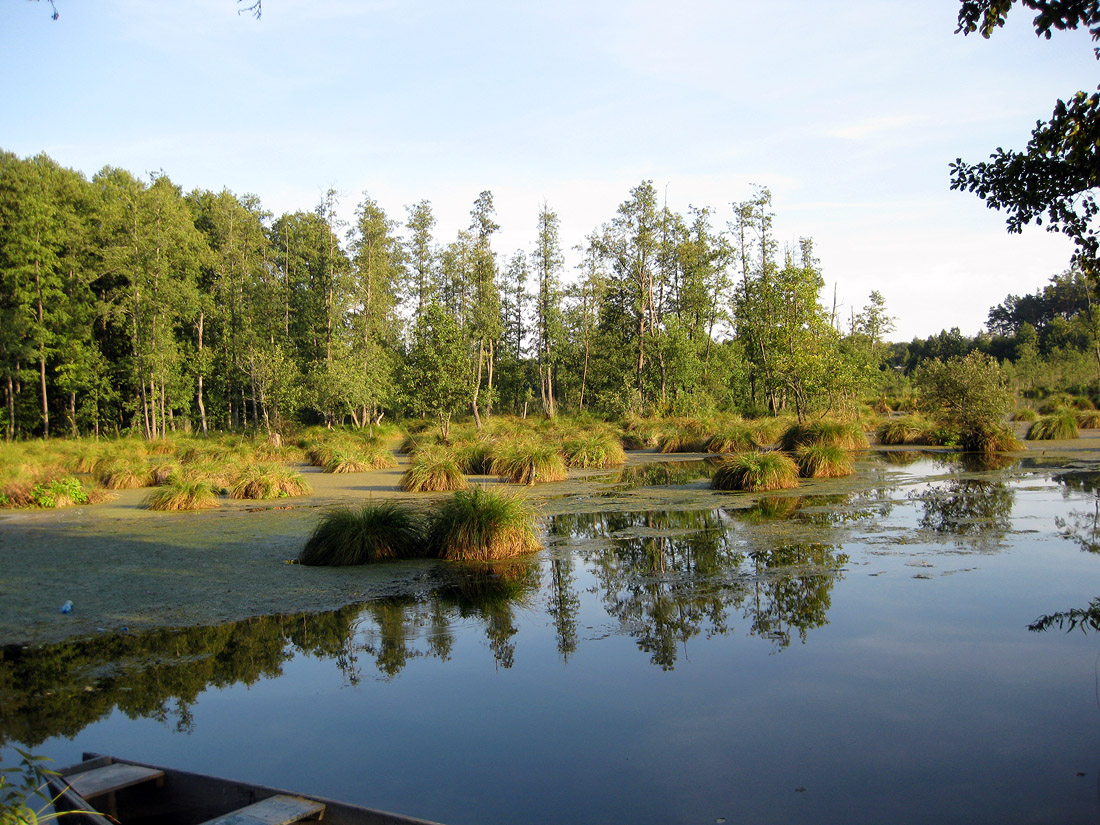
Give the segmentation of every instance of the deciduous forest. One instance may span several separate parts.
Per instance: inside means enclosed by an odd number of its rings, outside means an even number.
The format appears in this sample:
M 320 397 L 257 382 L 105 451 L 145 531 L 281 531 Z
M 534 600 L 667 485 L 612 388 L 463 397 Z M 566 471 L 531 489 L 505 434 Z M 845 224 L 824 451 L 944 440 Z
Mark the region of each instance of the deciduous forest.
M 311 209 L 274 216 L 255 197 L 200 190 L 185 193 L 163 173 L 142 179 L 120 168 L 106 167 L 89 180 L 45 155 L 23 158 L 4 151 L 0 156 L 0 369 L 6 439 L 128 433 L 154 439 L 170 432 L 250 430 L 272 433 L 310 423 L 371 428 L 384 418 L 430 417 L 446 432 L 453 417 L 470 417 L 478 426 L 493 413 L 548 416 L 585 411 L 602 416 L 728 412 L 751 416 L 789 412 L 801 418 L 852 411 L 860 402 L 907 394 L 909 377 L 924 360 L 984 352 L 1001 362 L 1015 390 L 1035 394 L 1094 386 L 1100 361 L 1092 291 L 1078 272 L 1062 273 L 1031 296 L 1010 296 L 990 312 L 988 330 L 970 339 L 956 329 L 906 344 L 889 342 L 894 323 L 882 292 L 872 292 L 862 310 L 841 315 L 829 299 L 811 238 L 783 246 L 775 235 L 770 192 L 765 187 L 722 209 L 700 208 L 681 215 L 662 206 L 651 180 L 629 190 L 613 216 L 583 239 L 562 239 L 557 212 L 546 202 L 531 217 L 538 239 L 531 249 L 498 250 L 493 194 L 484 190 L 472 200 L 469 227 L 450 239 L 436 237 L 432 203 L 423 199 L 394 216 L 365 194 L 350 225 L 338 219 L 338 195 L 331 190 Z M 580 265 L 567 272 L 563 248 L 575 242 Z

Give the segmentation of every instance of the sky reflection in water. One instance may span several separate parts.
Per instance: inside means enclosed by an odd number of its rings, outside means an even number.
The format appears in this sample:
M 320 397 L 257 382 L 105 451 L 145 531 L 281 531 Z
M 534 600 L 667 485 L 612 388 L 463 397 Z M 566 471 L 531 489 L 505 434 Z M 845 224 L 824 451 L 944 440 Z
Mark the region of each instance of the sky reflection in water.
M 877 462 L 860 468 L 868 486 L 828 496 L 768 496 L 747 507 L 742 496 L 715 493 L 708 509 L 571 514 L 553 520 L 548 550 L 532 561 L 455 573 L 451 584 L 431 593 L 314 616 L 271 617 L 224 627 L 96 639 L 34 653 L 8 651 L 0 664 L 0 733 L 65 763 L 92 749 L 319 794 L 450 823 L 716 822 L 1092 822 L 1097 818 L 1100 717 L 1095 690 L 1097 635 L 1026 629 L 1039 616 L 1086 606 L 1099 595 L 1097 475 L 1014 466 L 1000 472 L 969 472 L 957 462 L 926 459 L 906 467 Z

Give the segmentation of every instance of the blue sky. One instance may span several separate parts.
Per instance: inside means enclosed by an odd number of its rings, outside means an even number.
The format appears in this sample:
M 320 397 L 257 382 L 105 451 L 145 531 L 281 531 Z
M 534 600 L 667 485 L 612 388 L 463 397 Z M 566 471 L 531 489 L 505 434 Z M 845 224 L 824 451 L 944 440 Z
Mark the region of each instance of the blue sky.
M 233 0 L 55 0 L 61 19 L 51 22 L 49 3 L 11 0 L 0 5 L 0 68 L 9 79 L 0 102 L 0 147 L 24 156 L 42 152 L 90 176 L 107 164 L 141 174 L 161 170 L 180 186 L 256 194 L 273 213 L 313 208 L 330 186 L 342 193 L 342 211 L 349 219 L 365 190 L 398 220 L 409 204 L 428 198 L 438 218 L 437 240 L 448 243 L 467 223 L 477 193 L 491 189 L 502 229 L 493 246 L 503 257 L 530 246 L 543 200 L 559 213 L 566 248 L 608 220 L 637 183 L 650 178 L 674 209 L 710 205 L 721 228 L 731 216 L 730 203 L 750 197 L 753 183 L 772 189 L 780 242 L 814 237 L 831 303 L 834 286 L 842 315 L 863 306 L 872 288 L 883 292 L 901 340 L 955 326 L 973 335 L 1006 294 L 1032 292 L 1067 265 L 1071 244 L 1038 228 L 1009 237 L 1002 218 L 974 196 L 949 191 L 948 164 L 957 157 L 979 161 L 997 147 L 1022 148 L 1036 120 L 1048 118 L 1056 99 L 1096 85 L 1097 67 L 1087 35 L 1072 32 L 1046 42 L 1035 37 L 1026 10 L 1010 14 L 1008 27 L 989 40 L 954 34 L 957 0 L 845 0 L 841 2 L 706 0 L 668 2 L 430 2 L 375 0 L 265 0 L 262 20 L 239 14 Z

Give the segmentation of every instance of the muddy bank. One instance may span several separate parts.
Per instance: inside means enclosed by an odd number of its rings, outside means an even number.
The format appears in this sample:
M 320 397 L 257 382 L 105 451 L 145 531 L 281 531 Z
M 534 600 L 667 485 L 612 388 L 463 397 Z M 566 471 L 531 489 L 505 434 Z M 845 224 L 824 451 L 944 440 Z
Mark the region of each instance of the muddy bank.
M 425 592 L 438 585 L 444 574 L 438 561 L 403 562 L 351 568 L 312 568 L 291 564 L 323 509 L 341 503 L 361 503 L 373 498 L 401 498 L 428 507 L 440 496 L 402 493 L 396 486 L 404 467 L 358 474 L 332 475 L 303 467 L 315 492 L 306 497 L 274 502 L 223 502 L 218 510 L 189 513 L 156 513 L 141 507 L 148 490 L 125 491 L 109 502 L 54 511 L 9 511 L 0 516 L 0 644 L 51 642 L 124 628 L 203 625 L 279 613 L 331 610 L 359 601 Z M 573 472 L 567 481 L 527 489 L 546 517 L 562 513 L 606 510 L 691 509 L 750 506 L 756 497 L 745 494 L 711 492 L 703 479 L 670 486 L 620 487 L 618 471 Z M 1048 442 L 1016 455 L 1030 465 L 1091 464 L 1100 461 L 1100 433 L 1091 432 L 1072 442 Z M 800 492 L 848 491 L 877 484 L 873 452 L 860 459 L 860 470 L 852 479 L 806 483 Z M 627 467 L 686 457 L 631 453 Z M 59 607 L 69 599 L 75 604 L 71 613 L 62 614 Z M 497 484 L 491 477 L 475 477 L 473 482 Z

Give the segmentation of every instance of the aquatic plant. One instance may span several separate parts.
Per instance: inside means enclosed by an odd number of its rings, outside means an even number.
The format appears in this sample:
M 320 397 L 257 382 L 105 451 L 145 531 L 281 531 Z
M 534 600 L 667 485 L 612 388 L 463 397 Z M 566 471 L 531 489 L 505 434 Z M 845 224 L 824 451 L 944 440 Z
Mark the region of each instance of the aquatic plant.
M 780 437 L 779 443 L 782 450 L 793 453 L 799 446 L 806 444 L 828 444 L 851 450 L 867 448 L 868 443 L 865 433 L 857 423 L 825 419 L 812 422 L 792 424 Z
M 453 452 L 441 446 L 423 446 L 413 453 L 409 466 L 402 476 L 399 485 L 402 490 L 413 492 L 430 492 L 463 490 L 468 487 L 468 482 Z
M 301 473 L 276 463 L 264 463 L 248 466 L 240 470 L 239 474 L 231 486 L 229 492 L 230 497 L 234 499 L 266 500 L 302 496 L 312 492 L 311 486 Z
M 1075 413 L 1071 408 L 1061 407 L 1052 413 L 1042 416 L 1029 427 L 1026 437 L 1029 440 L 1064 440 L 1077 438 L 1079 434 L 1079 427 Z
M 394 502 L 372 502 L 359 507 L 341 507 L 327 512 L 315 527 L 298 557 L 299 564 L 316 566 L 345 566 L 397 559 L 424 557 L 426 548 L 423 520 L 419 514 L 407 506 Z
M 795 452 L 795 458 L 801 476 L 805 478 L 837 478 L 851 475 L 854 469 L 854 462 L 850 453 L 835 444 L 812 443 L 800 445 Z
M 596 431 L 565 441 L 563 446 L 564 458 L 568 467 L 581 468 L 597 468 L 604 469 L 622 465 L 627 459 L 620 439 L 605 431 Z
M 568 474 L 563 456 L 556 447 L 542 442 L 526 441 L 518 441 L 503 445 L 497 451 L 492 463 L 492 472 L 503 480 L 519 484 L 531 485 L 537 482 L 550 482 L 564 480 Z
M 211 509 L 219 507 L 218 494 L 213 485 L 208 479 L 176 474 L 167 484 L 157 488 L 146 497 L 144 504 L 148 509 L 162 511 L 174 511 Z
M 799 467 L 790 456 L 776 451 L 754 451 L 735 455 L 726 459 L 717 467 L 711 480 L 711 488 L 718 490 L 768 491 L 795 488 L 799 483 Z
M 429 546 L 433 554 L 450 561 L 489 561 L 508 558 L 535 552 L 542 546 L 534 530 L 535 513 L 529 502 L 519 496 L 476 486 L 470 490 L 457 492 L 432 515 L 429 530 Z

